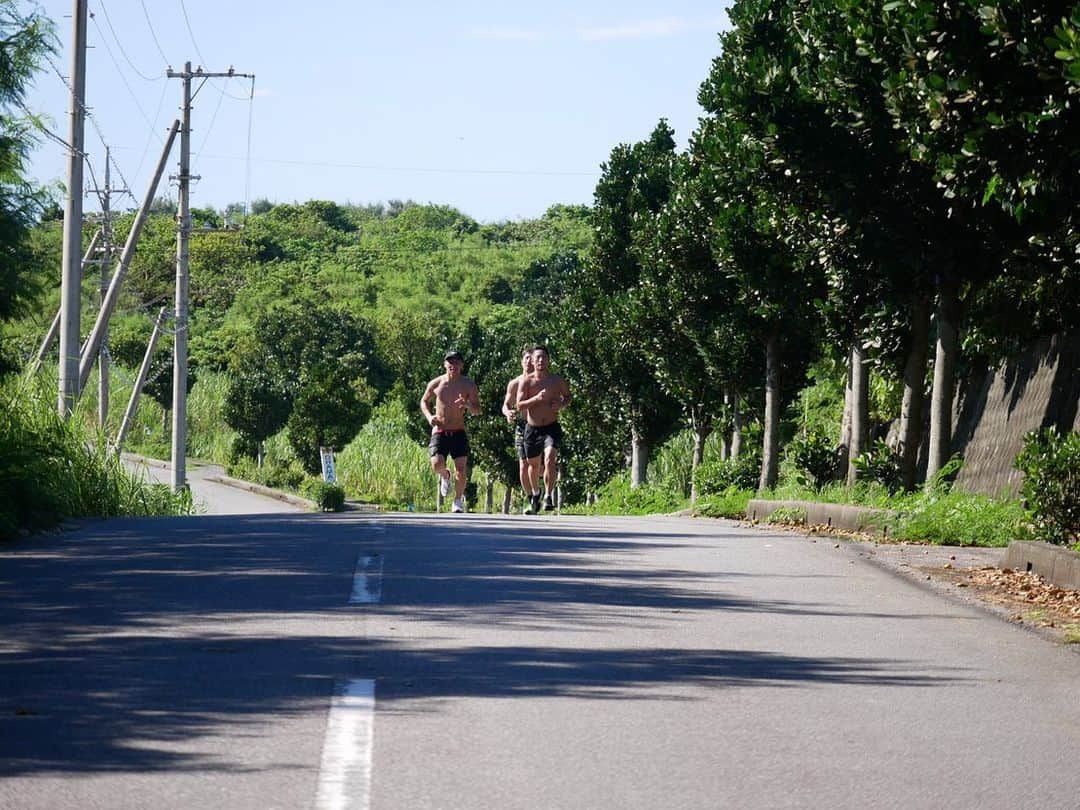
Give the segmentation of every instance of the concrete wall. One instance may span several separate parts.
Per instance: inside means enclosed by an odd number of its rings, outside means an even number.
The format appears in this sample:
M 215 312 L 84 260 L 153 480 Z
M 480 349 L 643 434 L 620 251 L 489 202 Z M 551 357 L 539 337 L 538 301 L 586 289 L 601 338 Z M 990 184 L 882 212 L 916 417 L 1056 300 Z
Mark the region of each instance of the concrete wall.
M 952 453 L 963 453 L 965 462 L 956 482 L 957 489 L 995 495 L 1003 493 L 1014 495 L 1019 491 L 1022 474 L 1013 468 L 1013 461 L 1022 448 L 1024 435 L 1030 430 L 1055 425 L 1063 432 L 1080 429 L 1080 335 L 1069 338 L 1058 337 L 1040 342 L 1024 353 L 983 374 L 975 375 L 960 386 L 955 405 Z

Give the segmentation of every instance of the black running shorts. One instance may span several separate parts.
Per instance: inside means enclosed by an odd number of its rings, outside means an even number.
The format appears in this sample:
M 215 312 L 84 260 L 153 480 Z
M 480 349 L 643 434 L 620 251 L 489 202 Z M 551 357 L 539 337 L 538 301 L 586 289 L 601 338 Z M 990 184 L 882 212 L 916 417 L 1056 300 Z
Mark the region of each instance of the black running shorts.
M 558 421 L 548 425 L 542 426 L 526 425 L 524 433 L 523 441 L 526 458 L 531 459 L 542 455 L 546 448 L 551 447 L 558 449 L 561 445 L 563 433 Z
M 449 458 L 466 458 L 470 453 L 469 444 L 465 430 L 456 430 L 454 431 L 434 431 L 431 435 L 429 446 L 429 456 L 439 455 Z

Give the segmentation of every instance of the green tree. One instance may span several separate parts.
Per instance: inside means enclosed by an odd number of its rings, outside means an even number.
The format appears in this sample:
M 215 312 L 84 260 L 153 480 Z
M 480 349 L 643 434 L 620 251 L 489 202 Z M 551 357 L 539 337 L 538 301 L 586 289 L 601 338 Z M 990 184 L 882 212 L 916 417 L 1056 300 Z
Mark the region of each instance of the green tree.
M 320 447 L 330 447 L 340 451 L 353 439 L 371 415 L 372 403 L 366 398 L 369 392 L 360 390 L 357 380 L 349 380 L 342 365 L 332 362 L 324 362 L 304 369 L 287 422 L 289 443 L 308 473 L 317 474 L 321 468 Z
M 768 140 L 774 135 L 771 127 L 758 127 L 760 121 L 778 113 L 789 102 L 783 75 L 778 73 L 769 45 L 782 45 L 782 35 L 773 25 L 780 2 L 757 1 L 736 3 L 730 12 L 735 27 L 722 37 L 722 49 L 699 93 L 699 99 L 708 114 L 695 134 L 692 149 L 710 167 L 705 178 L 708 199 L 713 201 L 713 255 L 733 286 L 731 305 L 739 309 L 751 332 L 764 348 L 765 362 L 762 465 L 759 488 L 772 488 L 777 481 L 779 450 L 779 421 L 783 397 L 782 376 L 787 377 L 786 389 L 802 377 L 802 367 L 809 361 L 816 338 L 814 303 L 824 296 L 824 281 L 820 268 L 805 250 L 806 238 L 792 213 L 792 203 L 779 190 L 784 168 L 770 161 Z
M 606 385 L 617 394 L 631 440 L 631 486 L 637 487 L 646 481 L 650 449 L 669 435 L 677 422 L 678 407 L 648 369 L 645 354 L 651 336 L 664 326 L 655 319 L 647 300 L 648 291 L 642 288 L 642 265 L 635 244 L 644 237 L 648 224 L 667 202 L 671 192 L 675 159 L 674 133 L 662 118 L 647 140 L 630 145 L 620 145 L 613 149 L 595 189 L 593 215 L 596 235 L 592 259 L 586 266 L 592 271 L 592 289 L 579 292 L 594 298 L 592 317 L 600 326 L 590 350 L 605 379 L 599 385 Z
M 0 268 L 0 319 L 7 320 L 20 313 L 40 293 L 41 279 L 28 246 L 28 232 L 42 214 L 49 199 L 43 190 L 34 186 L 25 176 L 26 160 L 35 140 L 32 132 L 37 120 L 26 109 L 24 102 L 28 86 L 42 58 L 54 49 L 54 40 L 50 22 L 38 13 L 23 14 L 15 0 L 0 0 Z
M 222 415 L 226 423 L 238 433 L 245 448 L 254 445 L 254 453 L 261 468 L 263 455 L 263 442 L 283 428 L 294 406 L 285 380 L 273 374 L 267 357 L 260 358 L 250 355 L 241 359 L 231 371 L 223 405 Z

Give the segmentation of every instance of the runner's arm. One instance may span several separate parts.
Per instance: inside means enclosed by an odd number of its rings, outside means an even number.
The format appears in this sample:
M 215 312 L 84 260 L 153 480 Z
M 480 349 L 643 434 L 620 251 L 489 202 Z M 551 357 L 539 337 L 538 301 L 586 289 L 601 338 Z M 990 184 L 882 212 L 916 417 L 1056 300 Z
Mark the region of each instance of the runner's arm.
M 429 382 L 420 401 L 420 408 L 426 420 L 430 425 L 435 426 L 435 417 L 429 409 L 427 402 L 434 394 L 435 388 L 439 381 L 439 377 Z

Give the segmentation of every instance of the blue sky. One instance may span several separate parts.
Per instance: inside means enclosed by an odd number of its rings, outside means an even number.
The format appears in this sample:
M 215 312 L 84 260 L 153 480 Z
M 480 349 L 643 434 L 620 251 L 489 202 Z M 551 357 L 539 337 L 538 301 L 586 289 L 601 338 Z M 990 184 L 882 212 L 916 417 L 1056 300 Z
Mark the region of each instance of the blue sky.
M 538 216 L 552 203 L 590 203 L 599 168 L 615 144 L 644 139 L 662 116 L 668 119 L 683 147 L 698 121 L 697 91 L 719 49 L 717 33 L 727 26 L 726 3 L 680 0 L 664 2 L 548 2 L 544 4 L 404 2 L 400 4 L 319 0 L 301 2 L 212 0 L 90 0 L 87 100 L 96 123 L 87 123 L 86 142 L 98 180 L 105 160 L 99 129 L 136 198 L 142 198 L 169 124 L 178 114 L 180 81 L 163 78 L 167 64 L 178 70 L 188 60 L 211 71 L 235 70 L 256 75 L 252 102 L 249 80 L 216 80 L 204 86 L 195 99 L 192 142 L 193 173 L 202 176 L 194 188 L 193 205 L 223 208 L 227 203 L 262 198 L 283 202 L 322 199 L 361 204 L 398 199 L 450 204 L 484 223 Z M 28 107 L 45 115 L 53 131 L 67 138 L 67 88 L 48 65 L 29 94 Z M 60 50 L 52 60 L 60 73 L 68 74 L 72 0 L 48 0 L 39 5 L 56 23 Z M 62 180 L 66 165 L 63 148 L 45 139 L 34 155 L 30 173 L 43 183 Z M 168 170 L 175 175 L 178 148 Z

